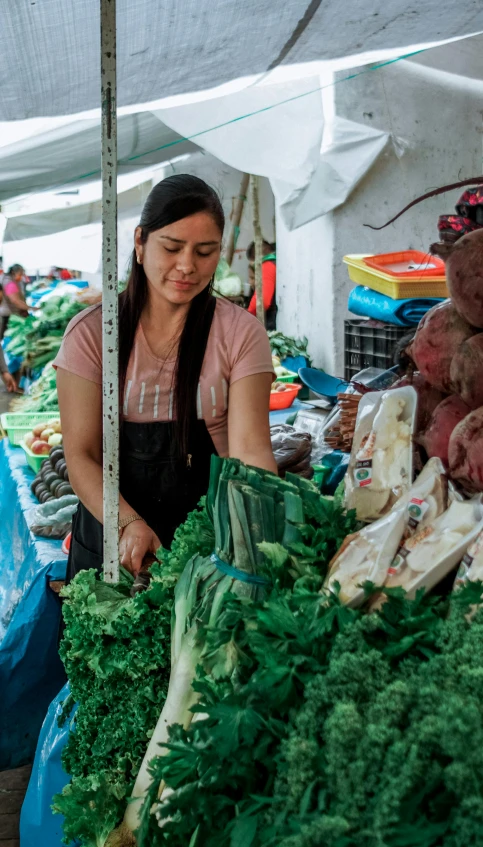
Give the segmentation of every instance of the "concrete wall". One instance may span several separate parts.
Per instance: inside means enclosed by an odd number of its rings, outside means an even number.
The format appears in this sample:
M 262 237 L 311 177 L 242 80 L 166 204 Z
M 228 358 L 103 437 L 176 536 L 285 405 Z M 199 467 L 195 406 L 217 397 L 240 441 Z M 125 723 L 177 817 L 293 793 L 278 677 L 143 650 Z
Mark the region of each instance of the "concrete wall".
M 348 253 L 383 252 L 411 248 L 427 251 L 431 242 L 438 239 L 437 222 L 439 214 L 451 212 L 461 191 L 423 202 L 381 233 L 364 228 L 363 223 L 382 224 L 415 197 L 438 186 L 482 173 L 482 87 L 449 74 L 441 74 L 408 62 L 400 62 L 339 84 L 333 88 L 337 115 L 390 132 L 404 140 L 409 147 L 399 160 L 390 144 L 344 205 L 330 214 L 292 233 L 282 233 L 282 224 L 277 222 L 278 258 L 279 328 L 288 334 L 306 334 L 309 338 L 311 352 L 317 365 L 337 374 L 343 374 L 343 338 L 344 318 L 350 317 L 346 307 L 348 294 L 353 286 L 341 258 Z

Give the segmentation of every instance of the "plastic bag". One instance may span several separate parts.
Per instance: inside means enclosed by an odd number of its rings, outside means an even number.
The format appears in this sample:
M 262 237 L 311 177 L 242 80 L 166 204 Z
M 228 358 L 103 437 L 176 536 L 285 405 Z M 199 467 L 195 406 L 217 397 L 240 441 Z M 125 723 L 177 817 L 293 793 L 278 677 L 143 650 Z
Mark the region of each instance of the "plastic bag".
M 410 488 L 413 471 L 413 454 L 412 437 L 414 432 L 417 404 L 417 395 L 413 387 L 409 386 L 381 393 L 371 392 L 363 396 L 359 404 L 356 426 L 346 482 L 345 506 L 349 509 L 356 509 L 357 517 L 364 521 L 376 520 L 389 512 L 394 504 Z
M 294 427 L 297 431 L 311 434 L 312 442 L 311 465 L 319 464 L 323 456 L 332 451 L 325 443 L 324 438 L 324 434 L 327 426 L 327 422 L 334 414 L 334 410 L 320 411 L 315 412 L 310 410 L 303 409 L 297 413 L 294 423 Z
M 414 597 L 417 590 L 422 587 L 429 591 L 455 568 L 471 545 L 483 530 L 483 507 L 480 501 L 474 500 L 462 502 L 454 500 L 446 511 L 435 520 L 420 529 L 411 538 L 407 539 L 392 563 L 385 584 L 388 587 L 402 586 L 410 597 Z
M 51 703 L 41 729 L 28 789 L 22 806 L 20 822 L 20 838 L 22 847 L 62 847 L 63 841 L 62 825 L 63 817 L 58 814 L 54 815 L 51 808 L 53 795 L 61 792 L 71 779 L 62 768 L 61 756 L 73 727 L 73 720 L 76 706 L 68 718 L 60 728 L 57 722 L 63 711 L 63 704 L 71 694 L 68 682 Z
M 66 495 L 62 497 L 48 502 L 38 507 L 35 512 L 32 520 L 31 531 L 36 535 L 44 537 L 64 539 L 71 529 L 72 518 L 77 508 L 79 501 L 75 495 Z
M 353 607 L 360 605 L 366 596 L 361 586 L 366 580 L 378 585 L 387 584 L 388 573 L 406 539 L 426 526 L 445 512 L 448 504 L 448 492 L 447 479 L 443 465 L 439 459 L 435 458 L 429 460 L 418 479 L 407 493 L 401 497 L 388 514 L 358 532 L 347 537 L 342 546 L 330 564 L 330 568 L 325 584 L 326 589 L 333 589 L 336 581 L 340 586 L 340 599 L 346 604 Z
M 299 432 L 293 427 L 286 424 L 271 426 L 270 433 L 273 452 L 280 476 L 283 478 L 288 471 L 308 478 L 313 477 L 313 471 L 311 464 L 312 438 L 308 432 Z

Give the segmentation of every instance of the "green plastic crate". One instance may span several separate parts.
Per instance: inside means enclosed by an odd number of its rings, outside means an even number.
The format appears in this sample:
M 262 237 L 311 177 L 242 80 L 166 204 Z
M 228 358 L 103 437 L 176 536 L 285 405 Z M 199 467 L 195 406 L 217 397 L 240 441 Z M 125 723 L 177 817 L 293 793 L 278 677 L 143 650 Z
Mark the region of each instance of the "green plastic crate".
M 24 450 L 26 457 L 27 463 L 31 469 L 36 474 L 38 473 L 44 461 L 49 458 L 49 454 L 38 455 L 33 453 L 26 445 L 23 441 L 19 446 Z
M 2 427 L 7 433 L 9 441 L 11 446 L 21 446 L 26 435 L 28 435 L 36 424 L 45 423 L 56 418 L 56 411 L 54 411 L 39 413 L 8 413 L 2 414 L 0 419 Z
M 288 375 L 277 377 L 276 375 L 275 381 L 281 383 L 295 383 L 298 379 L 298 375 L 295 373 L 289 373 Z

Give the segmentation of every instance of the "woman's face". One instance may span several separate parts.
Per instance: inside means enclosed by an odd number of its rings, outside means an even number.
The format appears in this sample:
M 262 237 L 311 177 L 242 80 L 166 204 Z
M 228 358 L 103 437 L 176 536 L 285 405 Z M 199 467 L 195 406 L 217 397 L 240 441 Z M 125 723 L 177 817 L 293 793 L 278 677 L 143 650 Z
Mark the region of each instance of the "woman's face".
M 209 285 L 220 259 L 222 234 L 211 215 L 205 212 L 200 212 L 149 234 L 146 243 L 141 244 L 141 227 L 136 228 L 135 239 L 136 254 L 143 264 L 151 294 L 159 295 L 174 305 L 183 305 L 188 303 Z

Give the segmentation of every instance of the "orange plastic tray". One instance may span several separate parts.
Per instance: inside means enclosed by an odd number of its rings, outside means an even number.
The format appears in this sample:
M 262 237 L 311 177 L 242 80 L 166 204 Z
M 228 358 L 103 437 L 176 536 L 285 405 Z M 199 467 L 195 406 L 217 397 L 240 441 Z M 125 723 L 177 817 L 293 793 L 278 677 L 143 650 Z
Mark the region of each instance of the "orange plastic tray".
M 280 410 L 288 408 L 292 405 L 298 393 L 302 388 L 303 386 L 299 384 L 292 384 L 286 391 L 280 392 L 271 392 L 270 397 L 270 411 Z
M 374 255 L 364 259 L 365 264 L 391 277 L 399 279 L 419 279 L 439 277 L 445 279 L 445 263 L 437 257 L 415 250 L 408 250 L 394 253 Z

